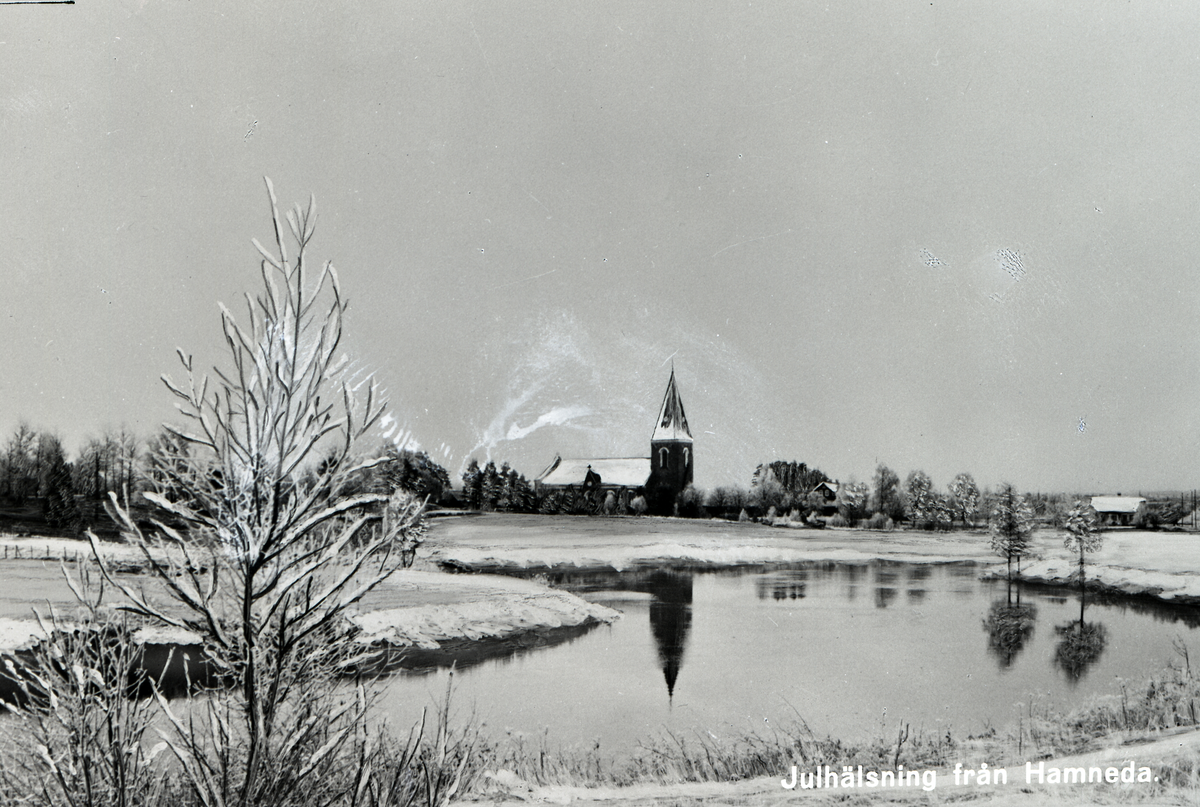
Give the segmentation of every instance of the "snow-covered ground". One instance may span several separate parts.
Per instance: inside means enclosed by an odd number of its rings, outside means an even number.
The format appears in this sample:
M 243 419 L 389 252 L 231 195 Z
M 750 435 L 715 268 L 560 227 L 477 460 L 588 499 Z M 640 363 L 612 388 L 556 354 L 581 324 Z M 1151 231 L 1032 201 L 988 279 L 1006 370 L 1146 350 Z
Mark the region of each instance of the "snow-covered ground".
M 397 647 L 411 646 L 432 649 L 452 640 L 504 639 L 527 631 L 615 621 L 621 613 L 602 605 L 590 603 L 566 592 L 550 589 L 537 582 L 492 575 L 451 575 L 429 571 L 404 570 L 393 575 L 365 598 L 351 620 L 363 630 L 362 641 L 370 643 L 382 642 Z
M 1085 555 L 1087 580 L 1108 590 L 1134 595 L 1149 596 L 1181 604 L 1200 605 L 1200 535 L 1192 533 L 1125 530 L 1110 530 L 1101 534 L 1104 542 L 1102 549 Z M 1046 530 L 1038 533 L 1036 545 L 1039 557 L 1022 565 L 1020 578 L 1025 581 L 1054 585 L 1067 584 L 1078 570 L 1078 554 L 1069 551 L 1063 546 L 1064 531 Z M 1002 574 L 1002 568 L 993 571 Z
M 655 518 L 613 518 L 559 517 L 489 514 L 438 519 L 421 554 L 431 562 L 474 569 L 561 567 L 624 569 L 665 561 L 712 567 L 752 564 L 818 561 L 865 562 L 876 558 L 900 562 L 973 562 L 989 564 L 998 560 L 989 550 L 987 536 L 981 532 L 937 534 L 924 532 L 835 529 L 786 529 L 753 523 Z
M 361 601 L 349 618 L 364 630 L 363 641 L 399 647 L 435 648 L 449 641 L 509 638 L 529 631 L 610 622 L 620 617 L 619 612 L 533 581 L 490 575 L 453 575 L 435 571 L 401 570 Z M 85 542 L 66 539 L 35 539 L 0 537 L 0 650 L 20 649 L 45 637 L 33 612 L 70 620 L 80 607 L 63 574 L 63 563 L 74 572 L 77 560 L 87 560 L 91 550 Z M 157 643 L 195 643 L 197 636 L 154 628 L 141 630 L 135 635 L 138 641 Z M 142 556 L 133 546 L 106 542 L 101 548 L 108 560 L 135 564 Z M 103 604 L 118 605 L 120 596 L 109 589 Z M 98 570 L 93 570 L 94 579 L 99 580 Z

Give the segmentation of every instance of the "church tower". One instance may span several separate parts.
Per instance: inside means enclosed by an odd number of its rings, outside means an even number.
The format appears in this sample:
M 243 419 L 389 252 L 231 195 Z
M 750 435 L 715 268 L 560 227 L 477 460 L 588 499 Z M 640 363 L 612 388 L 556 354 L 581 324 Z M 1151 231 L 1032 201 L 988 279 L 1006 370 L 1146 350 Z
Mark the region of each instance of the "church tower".
M 653 511 L 662 514 L 671 514 L 676 496 L 688 485 L 693 483 L 694 462 L 693 441 L 675 379 L 673 366 L 668 385 L 651 440 L 651 472 L 648 487 Z

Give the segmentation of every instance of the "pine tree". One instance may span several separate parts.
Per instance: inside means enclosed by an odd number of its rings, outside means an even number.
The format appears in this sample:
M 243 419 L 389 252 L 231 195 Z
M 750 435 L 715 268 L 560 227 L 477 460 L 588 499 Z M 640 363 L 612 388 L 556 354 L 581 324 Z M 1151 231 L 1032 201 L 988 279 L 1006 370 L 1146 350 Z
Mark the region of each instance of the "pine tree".
M 466 470 L 462 476 L 464 485 L 464 496 L 470 508 L 477 510 L 482 508 L 482 472 L 477 460 L 472 457 Z
M 55 528 L 77 531 L 81 526 L 81 518 L 73 490 L 71 468 L 67 461 L 58 438 L 51 438 L 45 447 L 39 482 L 39 496 L 42 500 L 43 515 L 48 525 Z
M 488 511 L 496 510 L 501 491 L 501 483 L 497 469 L 493 461 L 489 460 L 483 470 L 481 482 L 481 509 Z
M 1017 560 L 1019 575 L 1021 558 L 1029 553 L 1033 529 L 1033 516 L 1032 509 L 1025 497 L 1017 493 L 1011 484 L 1005 483 L 1001 488 L 996 497 L 991 519 L 991 548 L 997 554 L 1005 558 L 1008 564 L 1008 579 L 1012 580 L 1012 561 Z
M 1067 532 L 1063 545 L 1070 551 L 1079 551 L 1079 564 L 1078 575 L 1082 592 L 1085 584 L 1085 553 L 1098 551 L 1102 547 L 1103 539 L 1097 528 L 1098 521 L 1096 512 L 1090 505 L 1077 500 L 1068 514 L 1064 525 Z

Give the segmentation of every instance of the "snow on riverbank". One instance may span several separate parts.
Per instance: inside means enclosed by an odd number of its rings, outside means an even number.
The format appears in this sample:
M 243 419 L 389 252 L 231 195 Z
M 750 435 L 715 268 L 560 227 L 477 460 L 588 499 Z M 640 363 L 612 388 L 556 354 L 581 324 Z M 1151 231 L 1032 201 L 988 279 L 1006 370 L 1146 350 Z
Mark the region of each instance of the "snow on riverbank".
M 619 612 L 533 581 L 486 575 L 453 575 L 439 572 L 400 570 L 360 602 L 350 618 L 364 633 L 362 639 L 368 643 L 431 649 L 446 643 L 487 639 L 508 639 L 526 632 L 609 623 L 621 616 Z M 34 608 L 46 618 L 53 611 L 61 618 L 71 619 L 80 607 L 62 575 L 61 561 L 65 558 L 69 567 L 90 556 L 90 547 L 82 541 L 0 537 L 0 547 L 8 547 L 8 559 L 0 558 L 0 652 L 25 648 L 45 637 L 33 614 Z M 136 642 L 155 644 L 195 644 L 200 637 L 182 631 L 144 627 L 135 633 Z M 140 552 L 131 545 L 107 543 L 100 545 L 107 559 L 132 570 L 139 566 Z M 110 606 L 120 602 L 110 587 L 104 603 Z M 134 574 L 121 574 L 133 581 Z
M 364 631 L 359 640 L 371 644 L 380 642 L 399 647 L 412 646 L 434 649 L 447 642 L 457 640 L 505 639 L 528 631 L 613 622 L 620 617 L 620 612 L 532 581 L 486 575 L 447 575 L 443 573 L 405 570 L 393 575 L 366 599 L 350 620 Z
M 1138 596 L 1147 596 L 1178 604 L 1200 605 L 1200 536 L 1188 533 L 1179 533 L 1124 530 L 1103 532 L 1104 543 L 1101 549 L 1086 556 L 1086 577 L 1089 585 L 1105 591 Z M 1063 531 L 1049 530 L 1038 534 L 1038 553 L 1041 557 L 1024 564 L 1018 579 L 1028 582 L 1049 585 L 1070 585 L 1078 583 L 1071 575 L 1078 573 L 1078 555 L 1063 547 Z M 991 570 L 990 576 L 1004 576 L 1003 567 Z

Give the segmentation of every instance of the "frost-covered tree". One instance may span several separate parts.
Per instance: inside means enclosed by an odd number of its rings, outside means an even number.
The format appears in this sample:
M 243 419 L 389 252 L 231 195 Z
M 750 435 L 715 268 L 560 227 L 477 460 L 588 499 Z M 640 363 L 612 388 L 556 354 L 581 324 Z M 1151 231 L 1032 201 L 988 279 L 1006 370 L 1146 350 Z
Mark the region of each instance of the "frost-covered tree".
M 37 434 L 28 424 L 21 422 L 6 443 L 3 457 L 4 485 L 3 493 L 17 503 L 21 503 L 36 494 L 37 479 L 36 456 Z
M 113 515 L 160 585 L 157 592 L 135 587 L 109 568 L 94 535 L 89 536 L 106 581 L 126 596 L 123 608 L 154 624 L 200 634 L 207 660 L 238 685 L 213 696 L 183 719 L 164 703 L 169 746 L 199 803 L 228 805 L 283 804 L 286 795 L 304 789 L 317 802 L 325 782 L 356 759 L 361 747 L 348 745 L 363 732 L 364 698 L 336 705 L 332 680 L 358 654 L 344 613 L 400 566 L 420 528 L 421 503 L 406 494 L 343 495 L 347 482 L 361 472 L 353 447 L 384 412 L 373 383 L 358 401 L 340 374 L 346 360 L 340 346 L 347 303 L 331 262 L 312 270 L 307 249 L 315 227 L 315 205 L 297 206 L 282 220 L 268 179 L 276 249 L 260 246 L 263 290 L 255 299 L 247 295 L 248 313 L 242 325 L 224 305 L 220 314 L 228 361 L 210 377 L 196 371 L 191 355 L 178 351 L 186 378 L 181 384 L 163 376 L 189 425 L 170 429 L 190 446 L 188 455 L 172 455 L 170 467 L 183 494 L 175 500 L 155 491 L 145 496 L 170 517 L 155 521 L 152 535 L 113 494 Z M 297 249 L 290 257 L 287 228 Z
M 1016 560 L 1019 575 L 1021 559 L 1030 552 L 1033 529 L 1033 511 L 1026 497 L 1016 492 L 1011 484 L 1005 483 L 996 494 L 991 515 L 990 544 L 993 551 L 1006 559 L 1008 566 L 1008 580 L 1012 580 L 1012 563 Z
M 477 510 L 482 508 L 482 487 L 483 475 L 477 460 L 472 458 L 462 476 L 464 496 L 469 507 Z
M 969 525 L 979 505 L 980 492 L 972 476 L 968 473 L 960 473 L 952 481 L 949 486 L 949 490 L 953 498 L 956 507 L 957 513 L 965 525 Z
M 914 526 L 927 524 L 936 520 L 936 499 L 933 493 L 933 483 L 928 474 L 920 470 L 911 471 L 905 482 L 905 503 L 906 513 Z
M 864 483 L 848 482 L 840 485 L 838 492 L 838 512 L 852 524 L 867 515 L 866 510 L 870 488 Z
M 60 441 L 57 436 L 43 432 L 38 439 L 39 473 L 38 495 L 42 502 L 43 516 L 49 526 L 74 532 L 81 530 L 81 516 L 75 498 L 71 467 L 67 461 Z
M 1082 592 L 1085 584 L 1085 553 L 1099 551 L 1104 540 L 1098 529 L 1098 520 L 1096 512 L 1088 502 L 1076 501 L 1066 517 L 1064 524 L 1066 535 L 1064 539 L 1064 545 L 1069 551 L 1078 552 L 1079 556 L 1078 576 Z
M 895 519 L 903 518 L 904 512 L 904 507 L 900 494 L 900 481 L 898 475 L 886 465 L 880 464 L 875 471 L 872 482 L 871 509 L 875 512 L 882 513 L 886 516 Z

